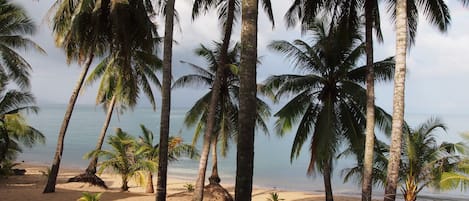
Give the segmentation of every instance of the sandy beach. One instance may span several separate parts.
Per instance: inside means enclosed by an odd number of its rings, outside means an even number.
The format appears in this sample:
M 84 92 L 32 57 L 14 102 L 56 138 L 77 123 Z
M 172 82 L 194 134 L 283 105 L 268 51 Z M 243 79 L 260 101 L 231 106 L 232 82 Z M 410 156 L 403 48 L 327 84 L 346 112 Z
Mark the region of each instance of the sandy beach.
M 130 188 L 129 192 L 121 192 L 119 188 L 121 184 L 119 175 L 109 174 L 102 174 L 101 177 L 109 187 L 107 190 L 84 183 L 67 183 L 66 180 L 81 173 L 79 169 L 68 169 L 64 168 L 60 171 L 57 182 L 55 193 L 43 194 L 42 191 L 48 178 L 41 173 L 47 170 L 47 166 L 28 164 L 22 164 L 16 167 L 26 169 L 26 174 L 21 176 L 11 176 L 6 179 L 0 180 L 0 194 L 3 201 L 32 200 L 65 201 L 76 200 L 81 196 L 82 192 L 103 192 L 101 201 L 153 201 L 155 198 L 154 194 L 144 193 L 144 189 L 138 186 L 132 180 L 129 184 Z M 273 189 L 254 188 L 253 193 L 253 201 L 264 201 L 269 198 L 271 192 L 277 192 L 281 197 L 287 201 L 319 201 L 324 200 L 323 194 L 316 194 L 305 192 L 286 191 Z M 192 194 L 186 191 L 185 185 L 195 181 L 168 178 L 168 201 L 189 201 Z M 335 201 L 357 201 L 361 199 L 356 197 L 335 196 Z M 234 193 L 234 187 L 229 185 L 224 187 L 233 195 Z

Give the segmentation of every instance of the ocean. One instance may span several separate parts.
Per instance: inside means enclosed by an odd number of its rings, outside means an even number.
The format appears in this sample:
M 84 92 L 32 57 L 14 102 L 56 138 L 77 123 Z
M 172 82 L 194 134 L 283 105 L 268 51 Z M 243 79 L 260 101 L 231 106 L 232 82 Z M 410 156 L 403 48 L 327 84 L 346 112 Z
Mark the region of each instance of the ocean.
M 255 144 L 254 186 L 268 188 L 305 191 L 317 193 L 324 191 L 322 178 L 320 174 L 310 177 L 305 174 L 309 161 L 308 143 L 304 145 L 301 155 L 290 163 L 290 152 L 294 134 L 288 134 L 281 138 L 276 135 L 272 128 L 269 135 L 261 132 L 256 133 Z M 76 105 L 66 134 L 61 167 L 78 168 L 85 168 L 89 162 L 82 158 L 84 154 L 95 148 L 96 142 L 104 120 L 105 114 L 102 107 L 90 105 Z M 53 159 L 57 143 L 57 136 L 64 114 L 66 105 L 42 104 L 39 114 L 29 114 L 27 119 L 30 124 L 45 134 L 47 139 L 45 145 L 38 145 L 30 149 L 25 149 L 18 159 L 27 163 L 50 164 Z M 116 128 L 121 128 L 125 131 L 135 136 L 141 135 L 140 124 L 144 125 L 154 133 L 158 139 L 160 112 L 154 111 L 149 107 L 137 107 L 132 111 L 128 110 L 121 114 L 115 113 L 106 136 L 113 134 Z M 360 187 L 355 181 L 343 183 L 342 170 L 349 167 L 353 167 L 354 160 L 345 158 L 334 163 L 333 188 L 335 194 L 360 196 Z M 198 167 L 198 160 L 193 160 L 186 158 L 182 158 L 177 161 L 170 163 L 168 173 L 170 177 L 191 180 L 195 181 Z M 236 160 L 236 146 L 232 143 L 226 158 L 219 157 L 219 170 L 223 185 L 231 185 L 235 184 Z M 192 142 L 193 128 L 186 128 L 183 124 L 184 116 L 188 108 L 172 108 L 171 115 L 170 135 L 182 137 L 187 144 Z M 469 116 L 459 115 L 445 115 L 444 120 L 448 125 L 450 129 L 447 134 L 442 134 L 441 140 L 454 141 L 460 140 L 458 134 L 469 129 L 464 130 L 467 122 L 469 122 Z M 439 197 L 435 200 L 467 200 L 467 193 L 459 191 L 444 192 L 440 193 L 427 189 L 423 194 L 427 197 Z M 423 114 L 413 114 L 407 117 L 412 126 L 422 122 L 431 116 Z M 382 196 L 383 187 L 376 187 L 373 192 L 378 196 Z M 207 179 L 211 171 L 210 160 L 207 170 Z M 269 124 L 273 128 L 273 117 Z M 197 146 L 200 147 L 202 139 Z M 430 198 L 424 198 L 428 200 L 434 200 Z

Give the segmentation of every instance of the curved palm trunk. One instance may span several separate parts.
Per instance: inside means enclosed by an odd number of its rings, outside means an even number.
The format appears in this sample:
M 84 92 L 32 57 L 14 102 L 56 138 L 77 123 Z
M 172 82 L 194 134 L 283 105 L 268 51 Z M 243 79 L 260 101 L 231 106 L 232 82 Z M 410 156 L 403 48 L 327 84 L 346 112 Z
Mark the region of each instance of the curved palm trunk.
M 154 193 L 153 180 L 153 176 L 152 171 L 151 173 L 149 170 L 146 184 L 146 188 L 145 193 Z
M 374 141 L 375 115 L 375 106 L 374 79 L 373 56 L 373 46 L 372 25 L 374 16 L 372 14 L 374 6 L 374 0 L 366 0 L 365 3 L 366 36 L 366 54 L 367 58 L 366 62 L 367 68 L 366 84 L 367 88 L 366 95 L 367 93 L 366 112 L 366 128 L 365 132 L 366 136 L 365 142 L 364 163 L 363 161 L 364 167 L 362 189 L 362 201 L 372 201 L 372 183 L 373 177 L 372 173 L 373 163 Z
M 243 0 L 242 5 L 242 21 L 241 44 L 240 72 L 239 113 L 238 119 L 239 123 L 239 128 L 237 148 L 237 167 L 236 174 L 235 197 L 235 201 L 251 201 L 252 195 L 252 188 L 254 161 L 254 142 L 256 110 L 256 74 L 257 52 L 257 33 L 258 11 L 258 0 Z
M 55 154 L 53 163 L 51 167 L 50 172 L 46 186 L 43 193 L 50 193 L 55 192 L 55 187 L 58 173 L 62 156 L 64 144 L 65 135 L 73 112 L 74 107 L 78 97 L 80 91 L 94 56 L 93 54 L 90 54 L 84 64 L 84 67 L 74 88 L 67 107 L 61 127 L 59 132 L 57 146 Z
M 218 173 L 218 168 L 217 147 L 218 137 L 215 137 L 215 139 L 213 139 L 211 143 L 212 155 L 212 172 L 210 178 L 209 176 L 209 180 L 210 184 L 219 184 L 221 180 Z
M 333 195 L 331 179 L 331 170 L 332 172 L 331 163 L 332 159 L 328 159 L 326 163 L 324 164 L 325 166 L 323 171 L 323 175 L 325 190 L 326 201 L 333 201 Z
M 171 93 L 171 85 L 172 53 L 173 32 L 174 26 L 174 12 L 175 0 L 166 0 L 165 26 L 165 30 L 163 56 L 163 72 L 162 95 L 162 104 L 160 124 L 160 129 L 159 156 L 158 167 L 156 201 L 166 201 L 167 172 L 168 160 L 168 145 L 170 122 Z
M 390 151 L 385 191 L 384 201 L 394 201 L 396 196 L 396 191 L 397 187 L 400 162 L 402 138 L 402 130 L 404 118 L 404 98 L 405 86 L 406 64 L 407 36 L 407 0 L 398 0 L 396 7 L 396 58 L 394 82 L 393 108 L 392 127 Z
M 116 101 L 116 97 L 114 94 L 113 96 L 110 103 L 109 104 L 107 110 L 106 118 L 99 137 L 95 150 L 101 150 L 106 134 L 109 124 L 111 120 Z M 96 154 L 90 161 L 85 173 L 94 175 L 96 172 L 97 164 L 98 160 L 98 156 Z
M 194 195 L 192 201 L 203 201 L 203 190 L 205 182 L 205 175 L 207 167 L 208 156 L 210 151 L 210 146 L 211 136 L 213 133 L 215 122 L 216 111 L 217 103 L 219 102 L 221 89 L 221 81 L 223 78 L 227 61 L 227 54 L 231 36 L 234 19 L 235 0 L 229 0 L 228 5 L 228 12 L 227 19 L 225 27 L 223 41 L 221 49 L 219 63 L 216 74 L 213 84 L 212 90 L 212 94 L 209 107 L 209 111 L 205 130 L 203 143 L 202 150 L 200 158 L 198 175 L 195 187 Z

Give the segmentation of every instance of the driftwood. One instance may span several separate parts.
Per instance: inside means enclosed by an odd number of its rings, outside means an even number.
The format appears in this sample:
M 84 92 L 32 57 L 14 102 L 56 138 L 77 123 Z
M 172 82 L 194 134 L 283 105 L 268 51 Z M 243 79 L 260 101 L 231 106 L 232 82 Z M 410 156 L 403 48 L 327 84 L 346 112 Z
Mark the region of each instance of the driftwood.
M 68 179 L 68 182 L 81 182 L 88 183 L 92 185 L 101 187 L 106 189 L 108 188 L 104 181 L 100 178 L 94 174 L 84 173 L 82 174 L 81 174 L 72 178 Z

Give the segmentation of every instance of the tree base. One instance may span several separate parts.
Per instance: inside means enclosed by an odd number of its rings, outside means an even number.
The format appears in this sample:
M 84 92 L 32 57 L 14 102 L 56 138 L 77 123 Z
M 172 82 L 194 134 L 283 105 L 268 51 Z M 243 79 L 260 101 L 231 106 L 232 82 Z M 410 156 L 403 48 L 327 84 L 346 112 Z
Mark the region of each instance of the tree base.
M 204 187 L 204 201 L 232 201 L 234 200 L 227 190 L 220 185 L 218 184 L 210 184 Z
M 88 183 L 92 185 L 101 187 L 105 189 L 107 189 L 108 188 L 104 181 L 100 178 L 94 174 L 84 173 L 82 174 L 81 174 L 72 178 L 68 179 L 68 182 L 81 182 Z

